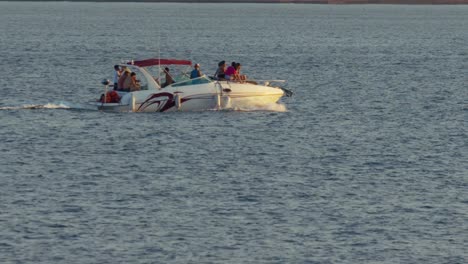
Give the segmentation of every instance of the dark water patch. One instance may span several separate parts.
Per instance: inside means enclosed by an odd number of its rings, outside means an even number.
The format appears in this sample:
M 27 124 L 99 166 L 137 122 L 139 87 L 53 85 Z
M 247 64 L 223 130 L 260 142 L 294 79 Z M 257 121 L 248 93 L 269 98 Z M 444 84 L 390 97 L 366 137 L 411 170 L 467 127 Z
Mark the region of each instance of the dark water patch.
M 240 195 L 236 197 L 239 202 L 247 202 L 251 203 L 250 202 L 254 203 L 259 201 L 258 197 L 257 196 L 249 195 Z
M 80 206 L 64 206 L 64 208 L 62 208 L 63 212 L 68 213 L 80 213 L 84 211 L 82 207 Z
M 45 226 L 49 228 L 59 228 L 57 229 L 67 228 L 68 226 L 61 224 L 46 224 Z
M 10 249 L 13 248 L 13 245 L 12 245 L 8 243 L 2 243 L 4 242 L 0 243 L 0 250 L 2 249 L 6 249 L 6 248 Z

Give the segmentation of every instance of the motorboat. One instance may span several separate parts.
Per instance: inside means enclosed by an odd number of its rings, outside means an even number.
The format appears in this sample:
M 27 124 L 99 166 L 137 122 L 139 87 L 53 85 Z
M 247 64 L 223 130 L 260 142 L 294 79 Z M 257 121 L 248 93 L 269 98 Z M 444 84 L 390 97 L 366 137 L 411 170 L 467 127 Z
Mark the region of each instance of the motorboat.
M 279 80 L 264 80 L 260 81 L 248 80 L 238 81 L 220 80 L 204 75 L 200 77 L 191 79 L 189 74 L 192 64 L 190 60 L 151 58 L 152 59 L 138 60 L 117 64 L 122 68 L 128 69 L 136 74 L 139 84 L 138 90 L 130 91 L 119 91 L 107 80 L 103 80 L 104 92 L 96 105 L 99 110 L 115 112 L 157 112 L 215 110 L 242 108 L 261 108 L 278 102 L 281 97 L 291 95 L 290 90 L 274 85 L 285 81 Z M 177 68 L 186 67 L 178 72 L 171 70 L 173 82 L 163 88 L 164 70 L 167 67 Z

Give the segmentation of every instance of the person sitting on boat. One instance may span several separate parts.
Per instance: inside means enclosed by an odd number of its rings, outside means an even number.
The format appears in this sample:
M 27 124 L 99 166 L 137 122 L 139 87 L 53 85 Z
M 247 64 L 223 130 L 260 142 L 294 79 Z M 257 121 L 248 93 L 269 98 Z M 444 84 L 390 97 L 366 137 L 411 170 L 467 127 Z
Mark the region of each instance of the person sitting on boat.
M 113 78 L 114 84 L 113 89 L 116 90 L 118 89 L 118 81 L 122 73 L 122 71 L 118 65 L 114 65 L 114 80 Z
M 131 72 L 129 68 L 125 67 L 124 66 L 123 72 L 119 79 L 118 78 L 118 83 L 117 90 L 122 91 L 123 91 L 129 88 L 129 86 L 127 86 L 126 85 L 126 80 L 129 79 L 130 79 L 130 74 Z M 129 80 L 127 83 L 129 85 Z
M 190 78 L 193 79 L 198 78 L 202 76 L 202 74 L 200 70 L 200 66 L 198 63 L 194 65 L 194 71 L 193 69 L 190 75 Z
M 166 86 L 170 85 L 175 82 L 169 72 L 170 71 L 168 67 L 165 67 L 164 71 L 165 75 L 165 81 L 162 86 L 162 88 L 166 87 Z
M 234 80 L 241 81 L 243 82 L 244 81 L 247 79 L 246 75 L 241 75 L 240 73 L 241 65 L 240 63 L 236 63 L 235 68 L 236 72 L 234 76 Z
M 218 80 L 226 80 L 225 77 L 225 67 L 226 69 L 225 61 L 222 61 L 218 63 L 218 68 L 216 72 L 215 73 L 215 78 Z
M 102 103 L 119 103 L 120 101 L 120 97 L 116 90 L 111 90 L 106 93 L 106 95 L 102 94 L 99 100 L 98 101 Z
M 229 66 L 225 72 L 225 79 L 227 80 L 231 80 L 231 78 L 236 74 L 236 70 L 235 68 L 236 64 L 237 63 L 233 62 L 232 61 L 231 66 Z
M 130 79 L 129 88 L 129 90 L 130 92 L 142 90 L 141 89 L 140 81 L 136 79 L 136 74 L 137 73 L 133 72 L 130 74 L 130 78 L 127 79 Z

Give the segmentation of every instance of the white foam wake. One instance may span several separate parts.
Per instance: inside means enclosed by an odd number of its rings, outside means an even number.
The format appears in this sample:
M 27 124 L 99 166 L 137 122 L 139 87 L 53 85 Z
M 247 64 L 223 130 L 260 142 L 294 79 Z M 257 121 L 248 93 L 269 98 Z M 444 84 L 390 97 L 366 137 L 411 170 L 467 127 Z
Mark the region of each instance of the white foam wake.
M 67 102 L 56 102 L 58 103 L 37 104 L 26 104 L 18 106 L 8 106 L 0 107 L 0 110 L 16 110 L 41 109 L 73 109 L 92 110 L 96 110 L 96 108 L 92 106 L 88 105 L 78 104 Z
M 67 102 L 55 102 L 57 103 L 37 104 L 27 104 L 16 106 L 6 106 L 0 107 L 0 110 L 23 110 L 46 109 L 58 109 L 81 110 L 98 110 L 96 104 L 82 104 Z M 287 112 L 287 109 L 285 105 L 281 103 L 273 103 L 265 105 L 259 106 L 249 104 L 241 105 L 230 105 L 222 109 L 224 110 L 231 111 L 238 111 L 251 112 L 256 111 L 279 112 Z
M 235 111 L 247 111 L 245 112 L 254 111 L 258 111 L 277 112 L 287 112 L 287 109 L 285 105 L 280 103 L 273 103 L 261 106 L 249 105 L 233 105 L 229 108 L 234 110 Z

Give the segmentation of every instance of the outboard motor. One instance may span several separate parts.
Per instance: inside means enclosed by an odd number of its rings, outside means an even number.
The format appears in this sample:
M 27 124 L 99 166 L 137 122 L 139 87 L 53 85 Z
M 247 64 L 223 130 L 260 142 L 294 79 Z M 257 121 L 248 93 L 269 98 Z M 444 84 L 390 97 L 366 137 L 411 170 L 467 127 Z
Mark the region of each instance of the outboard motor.
M 101 96 L 99 100 L 100 101 L 103 103 L 107 102 L 107 95 L 108 87 L 110 83 L 110 80 L 106 79 L 103 79 L 101 82 L 102 85 L 104 85 L 104 92 Z

